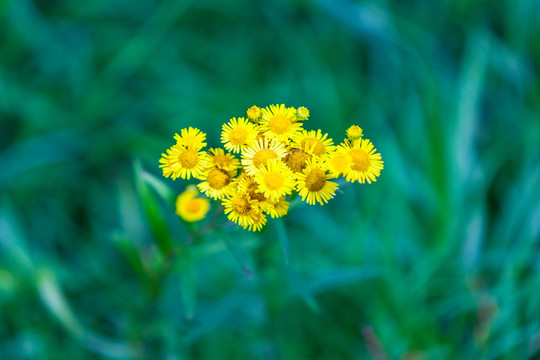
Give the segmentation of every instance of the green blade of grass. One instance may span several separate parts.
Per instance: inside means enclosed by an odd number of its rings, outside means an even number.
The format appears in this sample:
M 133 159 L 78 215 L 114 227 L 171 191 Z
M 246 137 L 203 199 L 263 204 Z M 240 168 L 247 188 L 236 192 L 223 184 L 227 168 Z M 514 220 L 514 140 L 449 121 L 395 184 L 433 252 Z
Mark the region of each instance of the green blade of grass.
M 149 186 L 147 181 L 144 180 L 143 170 L 140 161 L 135 161 L 133 165 L 137 193 L 139 197 L 143 211 L 146 217 L 155 241 L 163 255 L 169 255 L 172 249 L 172 239 L 169 232 L 169 228 L 165 220 L 165 217 L 159 203 L 156 199 Z
M 182 299 L 186 319 L 191 319 L 194 317 L 197 303 L 197 279 L 194 260 L 191 250 L 189 246 L 183 246 L 177 258 L 175 265 L 175 269 L 179 276 L 181 297 Z
M 286 264 L 289 264 L 290 254 L 290 248 L 288 235 L 286 229 L 284 222 L 282 218 L 278 218 L 274 223 L 277 234 L 277 236 L 285 261 Z

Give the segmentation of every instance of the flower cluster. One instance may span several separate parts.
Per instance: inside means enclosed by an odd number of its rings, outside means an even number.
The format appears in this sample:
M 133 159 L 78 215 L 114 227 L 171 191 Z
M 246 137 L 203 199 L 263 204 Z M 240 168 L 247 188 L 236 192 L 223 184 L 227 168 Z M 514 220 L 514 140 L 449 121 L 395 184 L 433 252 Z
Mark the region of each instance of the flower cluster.
M 221 139 L 224 148 L 212 148 L 205 152 L 206 134 L 195 128 L 182 129 L 175 137 L 176 143 L 163 154 L 160 162 L 164 177 L 188 179 L 193 177 L 201 181 L 197 186 L 200 191 L 210 198 L 221 201 L 228 218 L 246 229 L 257 231 L 266 225 L 268 215 L 274 218 L 284 216 L 289 208 L 288 196 L 299 194 L 304 201 L 311 205 L 318 203 L 323 205 L 334 197 L 338 184 L 330 180 L 343 177 L 350 182 L 368 183 L 375 182 L 383 167 L 383 162 L 370 140 L 363 138 L 363 130 L 354 124 L 346 131 L 347 139 L 335 146 L 332 139 L 320 130 L 305 130 L 302 123 L 309 119 L 309 111 L 304 107 L 287 107 L 282 104 L 261 108 L 254 106 L 247 110 L 247 117 L 233 118 L 222 126 Z M 193 204 L 201 214 L 201 209 Z

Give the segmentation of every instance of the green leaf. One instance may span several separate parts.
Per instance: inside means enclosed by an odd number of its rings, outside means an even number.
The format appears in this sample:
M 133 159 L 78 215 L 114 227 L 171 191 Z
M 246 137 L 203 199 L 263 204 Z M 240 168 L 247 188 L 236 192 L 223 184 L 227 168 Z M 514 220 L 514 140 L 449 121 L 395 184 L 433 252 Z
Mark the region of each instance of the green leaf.
M 278 218 L 274 223 L 276 230 L 279 243 L 285 259 L 285 263 L 289 265 L 290 253 L 290 248 L 288 236 L 284 222 L 283 218 Z
M 169 185 L 160 179 L 144 170 L 141 170 L 141 176 L 142 180 L 158 194 L 165 202 L 169 204 L 174 205 L 176 196 L 175 197 L 175 192 L 171 189 Z
M 146 179 L 140 161 L 135 161 L 133 165 L 137 192 L 139 197 L 144 214 L 147 219 L 153 236 L 156 243 L 163 255 L 167 255 L 170 254 L 172 247 L 172 239 L 169 232 L 169 228 L 161 207 L 151 190 Z
M 136 244 L 132 241 L 124 234 L 115 233 L 112 238 L 114 243 L 127 260 L 133 269 L 138 275 L 142 277 L 146 277 L 147 271 L 139 250 Z
M 182 301 L 184 306 L 185 316 L 188 319 L 192 319 L 195 313 L 197 301 L 197 278 L 195 269 L 195 265 L 191 249 L 189 246 L 183 246 L 176 260 L 175 268 L 180 278 L 180 288 Z
M 37 286 L 40 297 L 45 306 L 56 319 L 67 329 L 74 335 L 79 338 L 82 338 L 84 334 L 84 329 L 69 306 L 55 278 L 53 273 L 45 269 L 42 269 L 37 271 Z

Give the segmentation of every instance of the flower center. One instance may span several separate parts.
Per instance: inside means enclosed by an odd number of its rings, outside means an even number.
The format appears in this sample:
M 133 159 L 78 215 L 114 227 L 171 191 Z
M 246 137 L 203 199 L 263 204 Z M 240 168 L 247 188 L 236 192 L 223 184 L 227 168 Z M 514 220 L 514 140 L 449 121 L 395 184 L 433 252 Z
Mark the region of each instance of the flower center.
M 325 186 L 326 182 L 326 175 L 324 171 L 320 169 L 312 169 L 306 176 L 305 182 L 306 186 L 307 189 L 312 192 L 316 192 L 320 190 Z
M 190 213 L 197 213 L 202 207 L 202 203 L 201 199 L 193 198 L 186 202 L 185 206 L 185 210 Z
M 247 188 L 247 191 L 251 199 L 255 200 L 259 202 L 263 202 L 267 200 L 263 193 L 257 192 L 258 186 L 256 182 L 251 182 Z
M 322 156 L 326 151 L 326 147 L 323 142 L 317 139 L 313 138 L 305 138 L 307 139 L 303 139 L 301 143 L 301 146 L 304 150 L 307 146 L 308 149 L 313 149 L 314 154 L 318 156 Z
M 216 166 L 221 168 L 225 168 L 231 165 L 231 159 L 225 155 L 216 155 L 213 157 L 213 161 Z
M 199 161 L 199 157 L 196 151 L 189 149 L 184 149 L 178 156 L 178 160 L 183 168 L 189 169 L 193 169 L 194 168 L 198 165 Z
M 254 155 L 253 160 L 253 164 L 255 168 L 260 168 L 261 166 L 266 165 L 267 161 L 278 157 L 276 153 L 272 150 L 268 149 L 264 149 L 259 151 Z
M 277 114 L 272 117 L 268 123 L 268 126 L 270 130 L 274 133 L 278 134 L 282 134 L 289 130 L 292 124 L 291 120 L 286 116 L 282 114 Z
M 241 145 L 245 144 L 246 141 L 248 136 L 248 132 L 246 128 L 244 127 L 239 126 L 234 128 L 229 132 L 229 140 L 232 144 L 237 145 Z
M 282 174 L 278 172 L 270 172 L 264 175 L 264 182 L 267 188 L 271 190 L 275 190 L 279 189 L 283 186 L 284 182 L 284 179 Z
M 231 206 L 234 211 L 239 214 L 244 215 L 249 213 L 251 209 L 251 206 L 247 198 L 243 197 L 235 197 L 231 202 Z
M 288 167 L 294 172 L 300 172 L 306 167 L 306 163 L 307 161 L 311 156 L 307 153 L 303 151 L 299 150 L 295 151 L 293 150 L 294 152 L 290 155 L 289 155 L 287 163 Z
M 214 189 L 219 190 L 221 189 L 229 184 L 231 179 L 229 175 L 224 171 L 223 170 L 214 168 L 214 169 L 210 170 L 207 177 L 207 181 L 210 187 Z
M 350 156 L 351 154 L 353 164 L 351 165 L 352 170 L 359 171 L 367 171 L 371 163 L 368 155 L 364 150 L 360 149 L 353 149 L 349 151 Z

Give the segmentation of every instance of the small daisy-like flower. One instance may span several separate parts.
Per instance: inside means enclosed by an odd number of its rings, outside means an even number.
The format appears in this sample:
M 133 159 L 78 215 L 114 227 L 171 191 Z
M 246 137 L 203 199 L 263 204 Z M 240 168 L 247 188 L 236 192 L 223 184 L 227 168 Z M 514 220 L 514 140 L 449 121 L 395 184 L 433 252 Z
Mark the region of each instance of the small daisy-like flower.
M 375 148 L 369 139 L 360 139 L 352 143 L 346 142 L 343 147 L 351 158 L 351 165 L 348 170 L 344 173 L 347 181 L 352 182 L 357 181 L 360 183 L 365 183 L 366 181 L 369 183 L 377 181 L 377 177 L 380 175 L 380 171 L 384 168 L 383 162 L 381 159 L 381 154 L 377 153 Z
M 322 166 L 319 160 L 314 161 L 309 161 L 302 173 L 296 174 L 297 182 L 297 188 L 300 196 L 302 196 L 302 200 L 307 202 L 308 204 L 313 205 L 318 202 L 322 205 L 332 198 L 335 194 L 338 184 L 328 181 L 330 177 Z
M 198 221 L 204 218 L 208 212 L 210 208 L 210 203 L 208 199 L 204 198 L 197 197 L 199 193 L 194 185 L 192 185 L 187 187 L 185 191 L 177 197 L 176 204 L 176 214 L 180 216 L 184 221 L 191 222 Z
M 255 180 L 253 176 L 247 175 L 246 173 L 242 173 L 236 180 L 236 191 L 243 192 L 249 195 L 251 199 L 256 200 L 258 207 L 265 207 L 268 199 L 263 192 L 259 191 L 259 185 Z
M 247 117 L 252 121 L 255 123 L 258 123 L 260 119 L 261 115 L 261 109 L 255 105 L 253 106 L 247 110 Z
M 347 129 L 346 134 L 349 140 L 354 141 L 362 138 L 363 134 L 363 130 L 357 125 L 353 125 Z
M 287 151 L 282 143 L 275 141 L 268 141 L 268 139 L 261 139 L 256 142 L 250 147 L 245 148 L 242 152 L 242 158 L 241 162 L 248 175 L 253 175 L 270 160 L 275 159 L 282 159 L 287 155 Z
M 244 227 L 253 224 L 256 217 L 259 212 L 259 208 L 257 205 L 255 200 L 252 200 L 248 194 L 240 192 L 230 192 L 226 198 L 222 202 L 225 208 L 224 210 L 225 214 L 228 214 L 228 219 L 235 222 Z
M 333 151 L 335 147 L 331 138 L 327 138 L 329 134 L 322 134 L 320 129 L 316 131 L 312 130 L 308 131 L 304 130 L 296 135 L 293 139 L 293 146 L 307 152 L 312 153 L 317 156 L 321 157 Z
M 298 120 L 307 120 L 309 117 L 309 111 L 307 108 L 303 107 L 300 107 L 296 109 L 296 116 Z
M 272 105 L 262 110 L 262 118 L 260 122 L 260 131 L 268 138 L 277 140 L 286 143 L 297 133 L 301 130 L 302 124 L 298 122 L 295 113 L 296 112 L 294 108 L 288 108 L 283 104 L 279 105 Z
M 164 177 L 172 177 L 173 180 L 179 177 L 183 179 L 190 179 L 191 177 L 200 178 L 208 163 L 208 156 L 206 152 L 202 151 L 198 151 L 175 144 L 171 148 L 167 149 L 166 154 L 162 154 L 162 158 L 159 160 L 163 173 Z
M 247 229 L 250 231 L 259 231 L 265 226 L 267 222 L 267 218 L 265 214 L 264 213 L 259 211 L 255 216 L 253 219 L 253 223 L 250 224 L 242 227 L 245 229 Z
M 326 164 L 328 169 L 330 173 L 333 178 L 337 178 L 343 174 L 345 174 L 352 164 L 352 159 L 348 152 L 341 145 L 336 148 L 336 150 L 329 155 L 326 160 Z
M 223 149 L 219 148 L 213 148 L 209 150 L 209 164 L 218 168 L 228 171 L 232 170 L 236 171 L 240 166 L 240 161 L 233 155 L 229 153 L 225 153 Z
M 278 218 L 283 216 L 287 214 L 289 207 L 289 202 L 287 201 L 285 195 L 278 200 L 278 201 L 274 203 L 270 203 L 269 206 L 265 207 L 263 210 L 273 218 Z
M 301 172 L 306 166 L 308 160 L 312 158 L 311 154 L 299 149 L 291 149 L 290 153 L 289 153 L 285 159 L 286 164 L 294 173 Z
M 226 150 L 239 153 L 245 148 L 253 144 L 257 136 L 258 132 L 253 123 L 252 123 L 242 117 L 237 119 L 233 117 L 228 123 L 223 125 L 222 128 L 221 140 Z
M 182 129 L 180 135 L 175 133 L 174 139 L 177 140 L 177 145 L 185 147 L 198 151 L 207 145 L 205 142 L 206 138 L 206 134 L 196 128 L 189 127 L 188 129 Z
M 268 161 L 266 165 L 261 167 L 258 172 L 253 176 L 258 185 L 258 190 L 264 194 L 268 198 L 272 201 L 277 201 L 280 197 L 291 193 L 295 186 L 295 182 L 293 177 L 293 173 L 289 168 L 285 166 L 281 160 L 277 159 L 273 159 Z
M 200 179 L 205 181 L 197 185 L 200 191 L 209 197 L 216 199 L 222 199 L 228 191 L 232 190 L 234 186 L 231 180 L 233 175 L 232 171 L 228 171 L 215 167 L 208 169 Z

